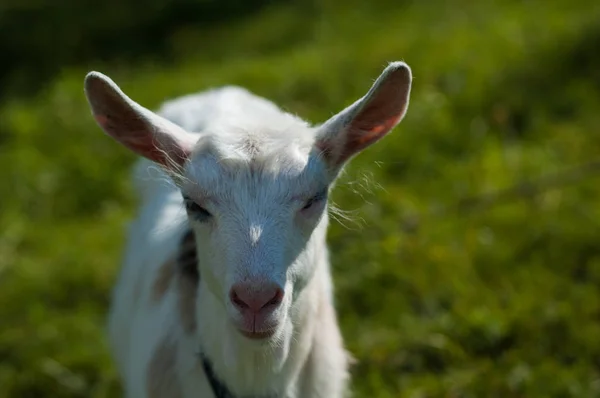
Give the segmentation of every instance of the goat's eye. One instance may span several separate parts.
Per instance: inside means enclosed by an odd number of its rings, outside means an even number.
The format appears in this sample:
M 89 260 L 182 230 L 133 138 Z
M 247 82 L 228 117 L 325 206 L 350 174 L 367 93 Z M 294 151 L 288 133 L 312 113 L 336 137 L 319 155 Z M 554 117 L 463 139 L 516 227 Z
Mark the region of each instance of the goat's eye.
M 302 210 L 307 210 L 314 206 L 316 204 L 320 203 L 324 200 L 325 200 L 327 195 L 327 191 L 324 191 L 314 196 L 306 202 Z
M 315 202 L 314 198 L 311 198 L 311 199 L 307 201 L 302 209 L 302 210 L 306 210 L 312 207 L 315 203 Z
M 190 215 L 199 221 L 207 221 L 212 215 L 204 208 L 192 200 L 186 199 L 185 204 L 186 209 Z

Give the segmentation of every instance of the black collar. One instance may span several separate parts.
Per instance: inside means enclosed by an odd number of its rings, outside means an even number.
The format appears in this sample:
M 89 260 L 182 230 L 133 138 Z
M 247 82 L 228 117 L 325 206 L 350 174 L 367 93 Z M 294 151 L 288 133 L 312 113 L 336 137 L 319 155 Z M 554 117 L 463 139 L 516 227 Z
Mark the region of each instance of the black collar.
M 204 354 L 200 353 L 200 357 L 204 371 L 208 379 L 214 394 L 216 398 L 234 398 L 234 396 L 215 374 L 212 365 L 208 359 Z
M 227 387 L 215 374 L 210 361 L 202 352 L 199 355 L 202 363 L 203 369 L 208 379 L 214 394 L 216 398 L 236 398 L 228 389 Z M 274 395 L 260 397 L 263 398 L 276 398 Z M 253 398 L 252 396 L 247 398 Z

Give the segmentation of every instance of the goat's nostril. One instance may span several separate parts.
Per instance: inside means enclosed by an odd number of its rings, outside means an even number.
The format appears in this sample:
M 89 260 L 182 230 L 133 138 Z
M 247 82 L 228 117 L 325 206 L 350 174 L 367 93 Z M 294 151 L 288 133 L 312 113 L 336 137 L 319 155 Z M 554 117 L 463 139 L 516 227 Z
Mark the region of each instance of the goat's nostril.
M 274 295 L 262 308 L 264 308 L 268 306 L 277 306 L 282 302 L 283 296 L 283 292 L 281 289 L 277 288 Z
M 232 289 L 230 294 L 230 298 L 233 304 L 237 307 L 241 309 L 246 309 L 248 308 L 248 304 L 246 304 L 243 300 L 239 298 L 238 294 Z
M 233 286 L 230 292 L 230 300 L 237 309 L 241 311 L 249 311 L 255 313 L 262 311 L 273 310 L 282 303 L 284 292 L 277 284 L 262 284 L 256 285 L 245 283 L 238 283 Z

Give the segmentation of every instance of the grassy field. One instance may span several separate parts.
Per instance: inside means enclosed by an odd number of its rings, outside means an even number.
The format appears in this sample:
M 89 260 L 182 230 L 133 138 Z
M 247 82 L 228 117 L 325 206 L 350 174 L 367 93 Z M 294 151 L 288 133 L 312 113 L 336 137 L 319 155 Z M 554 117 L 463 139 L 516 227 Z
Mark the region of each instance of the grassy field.
M 128 175 L 133 157 L 101 132 L 92 120 L 83 95 L 82 79 L 90 68 L 107 73 L 141 104 L 154 108 L 167 98 L 223 84 L 240 84 L 311 121 L 320 122 L 364 93 L 389 60 L 404 60 L 413 68 L 414 83 L 408 117 L 390 136 L 355 159 L 335 189 L 334 203 L 352 214 L 353 221 L 333 223 L 329 236 L 337 288 L 337 299 L 345 340 L 358 361 L 352 373 L 355 397 L 600 397 L 600 168 L 595 163 L 584 169 L 580 166 L 600 160 L 600 2 L 588 0 L 419 2 L 327 0 L 278 4 L 234 24 L 176 31 L 168 44 L 174 56 L 166 62 L 97 62 L 66 68 L 34 97 L 6 99 L 0 105 L 0 340 L 0 397 L 117 397 L 121 388 L 106 348 L 104 326 L 110 291 L 120 262 L 125 225 L 135 207 Z M 479 202 L 470 199 L 516 186 L 520 189 Z

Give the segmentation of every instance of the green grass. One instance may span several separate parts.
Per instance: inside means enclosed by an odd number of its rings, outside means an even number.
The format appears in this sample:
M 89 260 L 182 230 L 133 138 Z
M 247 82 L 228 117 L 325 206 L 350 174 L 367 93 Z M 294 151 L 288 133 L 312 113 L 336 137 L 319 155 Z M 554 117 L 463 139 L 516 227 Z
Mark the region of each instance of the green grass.
M 593 173 L 571 184 L 551 187 L 531 196 L 517 196 L 491 206 L 460 211 L 453 207 L 462 198 L 491 192 L 598 159 L 600 145 L 600 3 L 582 0 L 453 2 L 329 1 L 280 5 L 233 26 L 175 32 L 171 44 L 175 57 L 166 64 L 95 63 L 66 70 L 35 97 L 0 103 L 0 166 L 4 172 L 0 189 L 0 397 L 113 397 L 121 390 L 105 344 L 104 323 L 111 288 L 120 263 L 125 224 L 136 207 L 128 176 L 133 156 L 103 134 L 93 122 L 83 96 L 82 79 L 90 68 L 109 74 L 133 98 L 151 108 L 168 98 L 222 84 L 240 84 L 313 122 L 322 121 L 363 94 L 388 61 L 404 60 L 413 67 L 414 85 L 407 119 L 387 138 L 355 159 L 337 186 L 333 201 L 343 209 L 354 211 L 359 223 L 333 223 L 329 234 L 343 334 L 358 363 L 353 370 L 353 388 L 356 397 L 591 397 L 600 395 L 600 176 Z

